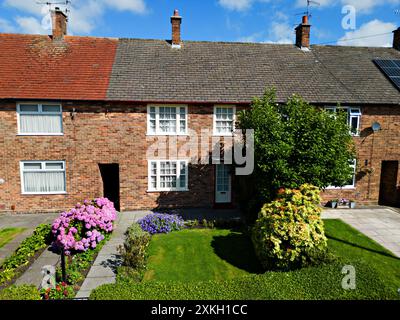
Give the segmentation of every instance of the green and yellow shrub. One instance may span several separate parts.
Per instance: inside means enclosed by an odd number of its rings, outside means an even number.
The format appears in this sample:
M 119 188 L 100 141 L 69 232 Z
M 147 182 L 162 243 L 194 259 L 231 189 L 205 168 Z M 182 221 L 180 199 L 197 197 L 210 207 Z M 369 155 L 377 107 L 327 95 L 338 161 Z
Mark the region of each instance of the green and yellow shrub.
M 256 253 L 265 270 L 278 269 L 288 270 L 316 264 L 321 262 L 328 258 L 327 247 L 327 239 L 324 232 L 324 227 L 321 215 L 322 210 L 319 206 L 320 200 L 320 190 L 312 185 L 304 184 L 298 190 L 286 189 L 280 189 L 276 200 L 270 203 L 264 205 L 259 213 L 258 218 L 252 230 L 252 238 Z

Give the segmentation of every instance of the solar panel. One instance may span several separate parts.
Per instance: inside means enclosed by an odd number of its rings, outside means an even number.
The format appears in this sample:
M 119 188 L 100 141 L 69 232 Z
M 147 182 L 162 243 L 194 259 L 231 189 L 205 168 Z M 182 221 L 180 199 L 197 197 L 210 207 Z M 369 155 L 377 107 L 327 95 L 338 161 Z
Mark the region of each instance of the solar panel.
M 379 59 L 373 59 L 376 64 L 387 77 L 393 82 L 396 87 L 400 90 L 400 60 Z

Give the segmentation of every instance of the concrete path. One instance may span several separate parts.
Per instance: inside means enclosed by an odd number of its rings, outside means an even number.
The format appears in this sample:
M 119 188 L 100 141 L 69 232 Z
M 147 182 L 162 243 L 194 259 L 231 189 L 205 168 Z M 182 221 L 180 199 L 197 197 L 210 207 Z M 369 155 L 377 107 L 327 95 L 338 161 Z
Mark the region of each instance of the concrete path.
M 336 209 L 324 210 L 322 217 L 325 219 L 340 219 L 366 235 L 377 242 L 397 256 L 400 257 L 400 213 L 395 210 L 386 208 L 377 208 L 375 209 Z
M 34 285 L 38 288 L 40 287 L 43 277 L 41 273 L 42 267 L 46 265 L 51 265 L 56 266 L 60 259 L 59 255 L 52 252 L 47 248 L 22 275 L 16 280 L 15 284 L 20 285 L 25 284 Z
M 115 228 L 111 238 L 100 251 L 96 259 L 78 293 L 76 298 L 88 298 L 92 290 L 103 284 L 115 283 L 117 267 L 121 265 L 121 260 L 117 250 L 118 246 L 123 244 L 124 240 L 124 234 L 128 227 L 140 218 L 150 213 L 150 211 L 138 211 L 136 212 L 129 212 L 119 213 Z
M 58 216 L 57 212 L 52 214 L 0 214 L 0 229 L 7 228 L 25 228 L 25 230 L 0 249 L 0 266 L 4 259 L 12 254 L 19 246 L 22 241 L 33 233 L 34 229 L 40 224 L 45 223 L 50 223 Z

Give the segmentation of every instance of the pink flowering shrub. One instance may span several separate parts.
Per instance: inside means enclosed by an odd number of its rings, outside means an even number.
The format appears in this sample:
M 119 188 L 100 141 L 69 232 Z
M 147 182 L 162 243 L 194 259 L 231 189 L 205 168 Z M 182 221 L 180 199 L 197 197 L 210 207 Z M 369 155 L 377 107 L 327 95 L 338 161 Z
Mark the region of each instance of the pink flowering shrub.
M 66 255 L 85 251 L 96 248 L 97 244 L 103 240 L 105 234 L 113 232 L 113 222 L 116 218 L 116 211 L 112 202 L 106 198 L 99 198 L 91 201 L 85 200 L 83 205 L 78 203 L 74 208 L 67 212 L 63 212 L 52 224 L 52 233 L 55 239 L 53 243 L 58 248 L 63 249 Z

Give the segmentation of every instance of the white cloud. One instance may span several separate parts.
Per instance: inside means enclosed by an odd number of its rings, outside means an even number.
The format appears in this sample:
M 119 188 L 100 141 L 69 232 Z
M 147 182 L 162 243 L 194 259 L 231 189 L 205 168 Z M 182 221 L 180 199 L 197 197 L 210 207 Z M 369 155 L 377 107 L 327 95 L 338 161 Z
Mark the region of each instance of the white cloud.
M 11 33 L 15 32 L 15 27 L 7 20 L 0 18 L 0 32 L 7 33 Z
M 142 0 L 104 0 L 104 3 L 110 7 L 116 9 L 120 11 L 130 11 L 134 13 L 145 13 L 147 10 L 145 2 Z
M 20 30 L 24 33 L 42 34 L 46 34 L 48 33 L 46 29 L 44 29 L 40 21 L 37 19 L 33 17 L 16 17 L 15 20 Z
M 249 9 L 253 1 L 251 0 L 219 0 L 219 4 L 224 7 L 231 10 L 242 11 Z
M 290 25 L 286 22 L 273 22 L 270 27 L 270 28 L 268 32 L 268 38 L 269 39 L 264 42 L 270 43 L 287 44 L 292 44 L 294 40 L 293 39 L 294 30 L 291 25 Z
M 122 11 L 128 11 L 135 14 L 145 14 L 147 11 L 145 0 L 82 0 L 78 1 L 73 1 L 69 7 L 70 11 L 68 15 L 69 18 L 68 29 L 69 34 L 90 34 L 96 27 L 103 17 L 107 9 Z M 33 15 L 31 16 L 15 17 L 16 27 L 16 32 L 31 33 L 48 34 L 51 27 L 48 22 L 49 20 L 49 7 L 46 5 L 39 5 L 36 0 L 4 0 L 3 4 L 9 7 L 12 7 L 22 12 Z M 65 6 L 61 4 L 52 5 L 52 9 L 57 6 L 64 10 Z
M 391 47 L 393 39 L 392 31 L 396 29 L 396 26 L 392 23 L 387 23 L 376 19 L 364 24 L 358 29 L 354 31 L 346 32 L 344 36 L 340 38 L 337 44 L 341 45 L 354 46 L 361 46 L 384 47 Z M 380 34 L 380 36 L 370 37 L 373 35 L 377 35 Z M 356 40 L 349 40 L 354 39 Z

